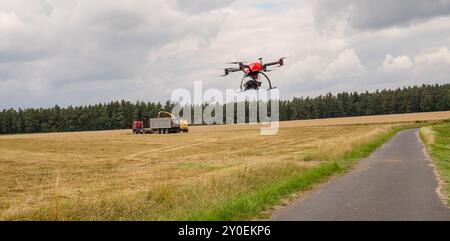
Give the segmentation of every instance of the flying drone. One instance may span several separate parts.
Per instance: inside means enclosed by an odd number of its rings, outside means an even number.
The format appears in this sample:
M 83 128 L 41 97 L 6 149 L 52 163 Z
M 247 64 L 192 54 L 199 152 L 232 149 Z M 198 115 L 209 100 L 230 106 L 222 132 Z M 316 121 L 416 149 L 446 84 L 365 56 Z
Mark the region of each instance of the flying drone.
M 277 87 L 272 87 L 271 81 L 265 72 L 273 71 L 267 68 L 270 66 L 280 67 L 284 65 L 284 60 L 288 57 L 284 57 L 275 62 L 263 63 L 263 58 L 258 58 L 259 61 L 246 64 L 246 61 L 231 62 L 227 64 L 237 64 L 239 67 L 229 68 L 224 69 L 225 74 L 221 76 L 226 76 L 233 72 L 243 71 L 244 75 L 241 81 L 240 87 L 242 91 L 253 90 L 259 90 L 262 84 L 262 80 L 261 76 L 267 80 L 269 86 L 269 90 Z

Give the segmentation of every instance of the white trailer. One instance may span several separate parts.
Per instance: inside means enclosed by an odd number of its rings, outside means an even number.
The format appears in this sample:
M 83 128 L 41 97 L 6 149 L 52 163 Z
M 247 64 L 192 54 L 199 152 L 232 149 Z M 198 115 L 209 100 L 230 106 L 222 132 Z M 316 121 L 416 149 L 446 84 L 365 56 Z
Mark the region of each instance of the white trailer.
M 180 119 L 175 118 L 171 113 L 165 112 L 159 112 L 158 114 L 158 118 L 151 118 L 150 121 L 150 131 L 153 133 L 162 134 L 175 133 L 184 132 L 188 132 L 188 123 L 186 120 Z

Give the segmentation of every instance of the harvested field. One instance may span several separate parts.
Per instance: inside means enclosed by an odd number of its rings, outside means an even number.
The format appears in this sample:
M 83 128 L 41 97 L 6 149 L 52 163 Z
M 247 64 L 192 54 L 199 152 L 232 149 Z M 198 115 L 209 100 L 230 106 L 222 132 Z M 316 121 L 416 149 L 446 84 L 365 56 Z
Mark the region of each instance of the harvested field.
M 190 127 L 190 133 L 166 135 L 133 135 L 130 130 L 0 136 L 0 219 L 63 220 L 163 220 L 191 219 L 205 210 L 214 210 L 230 200 L 246 195 L 325 163 L 341 159 L 352 150 L 402 125 L 406 122 L 446 119 L 450 118 L 450 112 L 427 113 L 282 122 L 279 133 L 274 136 L 259 136 L 259 125 L 201 126 Z

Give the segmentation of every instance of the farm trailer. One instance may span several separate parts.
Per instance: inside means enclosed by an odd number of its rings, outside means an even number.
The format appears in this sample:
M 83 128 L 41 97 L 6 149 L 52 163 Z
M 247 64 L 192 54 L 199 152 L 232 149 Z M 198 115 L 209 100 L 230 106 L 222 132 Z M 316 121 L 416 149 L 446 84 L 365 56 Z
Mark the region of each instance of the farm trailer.
M 150 118 L 150 128 L 146 129 L 144 126 L 143 121 L 134 121 L 132 129 L 133 129 L 133 133 L 138 134 L 149 134 L 153 133 L 158 134 L 179 133 L 180 132 L 188 132 L 188 122 L 183 119 L 177 119 L 173 114 L 166 112 L 162 111 L 158 113 L 158 118 Z

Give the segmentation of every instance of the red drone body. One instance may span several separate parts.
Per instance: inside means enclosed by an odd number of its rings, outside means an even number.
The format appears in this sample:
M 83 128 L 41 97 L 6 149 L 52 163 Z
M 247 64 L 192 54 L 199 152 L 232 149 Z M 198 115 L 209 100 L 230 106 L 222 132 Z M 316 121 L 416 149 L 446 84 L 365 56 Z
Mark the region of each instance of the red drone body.
M 259 58 L 259 61 L 246 64 L 242 61 L 243 62 L 232 62 L 229 64 L 239 64 L 238 68 L 224 68 L 225 73 L 223 76 L 229 75 L 229 73 L 233 72 L 244 71 L 244 76 L 242 79 L 240 88 L 245 91 L 250 90 L 259 90 L 262 84 L 260 80 L 260 74 L 268 81 L 269 89 L 273 89 L 271 82 L 267 75 L 263 72 L 270 72 L 267 67 L 271 66 L 275 66 L 280 67 L 284 65 L 284 61 L 285 57 L 279 59 L 279 61 L 267 63 L 265 65 L 262 61 L 262 58 Z
M 247 71 L 250 72 L 258 72 L 262 70 L 262 65 L 261 63 L 255 62 L 256 63 L 252 63 L 248 65 L 248 67 Z M 245 69 L 244 70 L 245 72 Z

